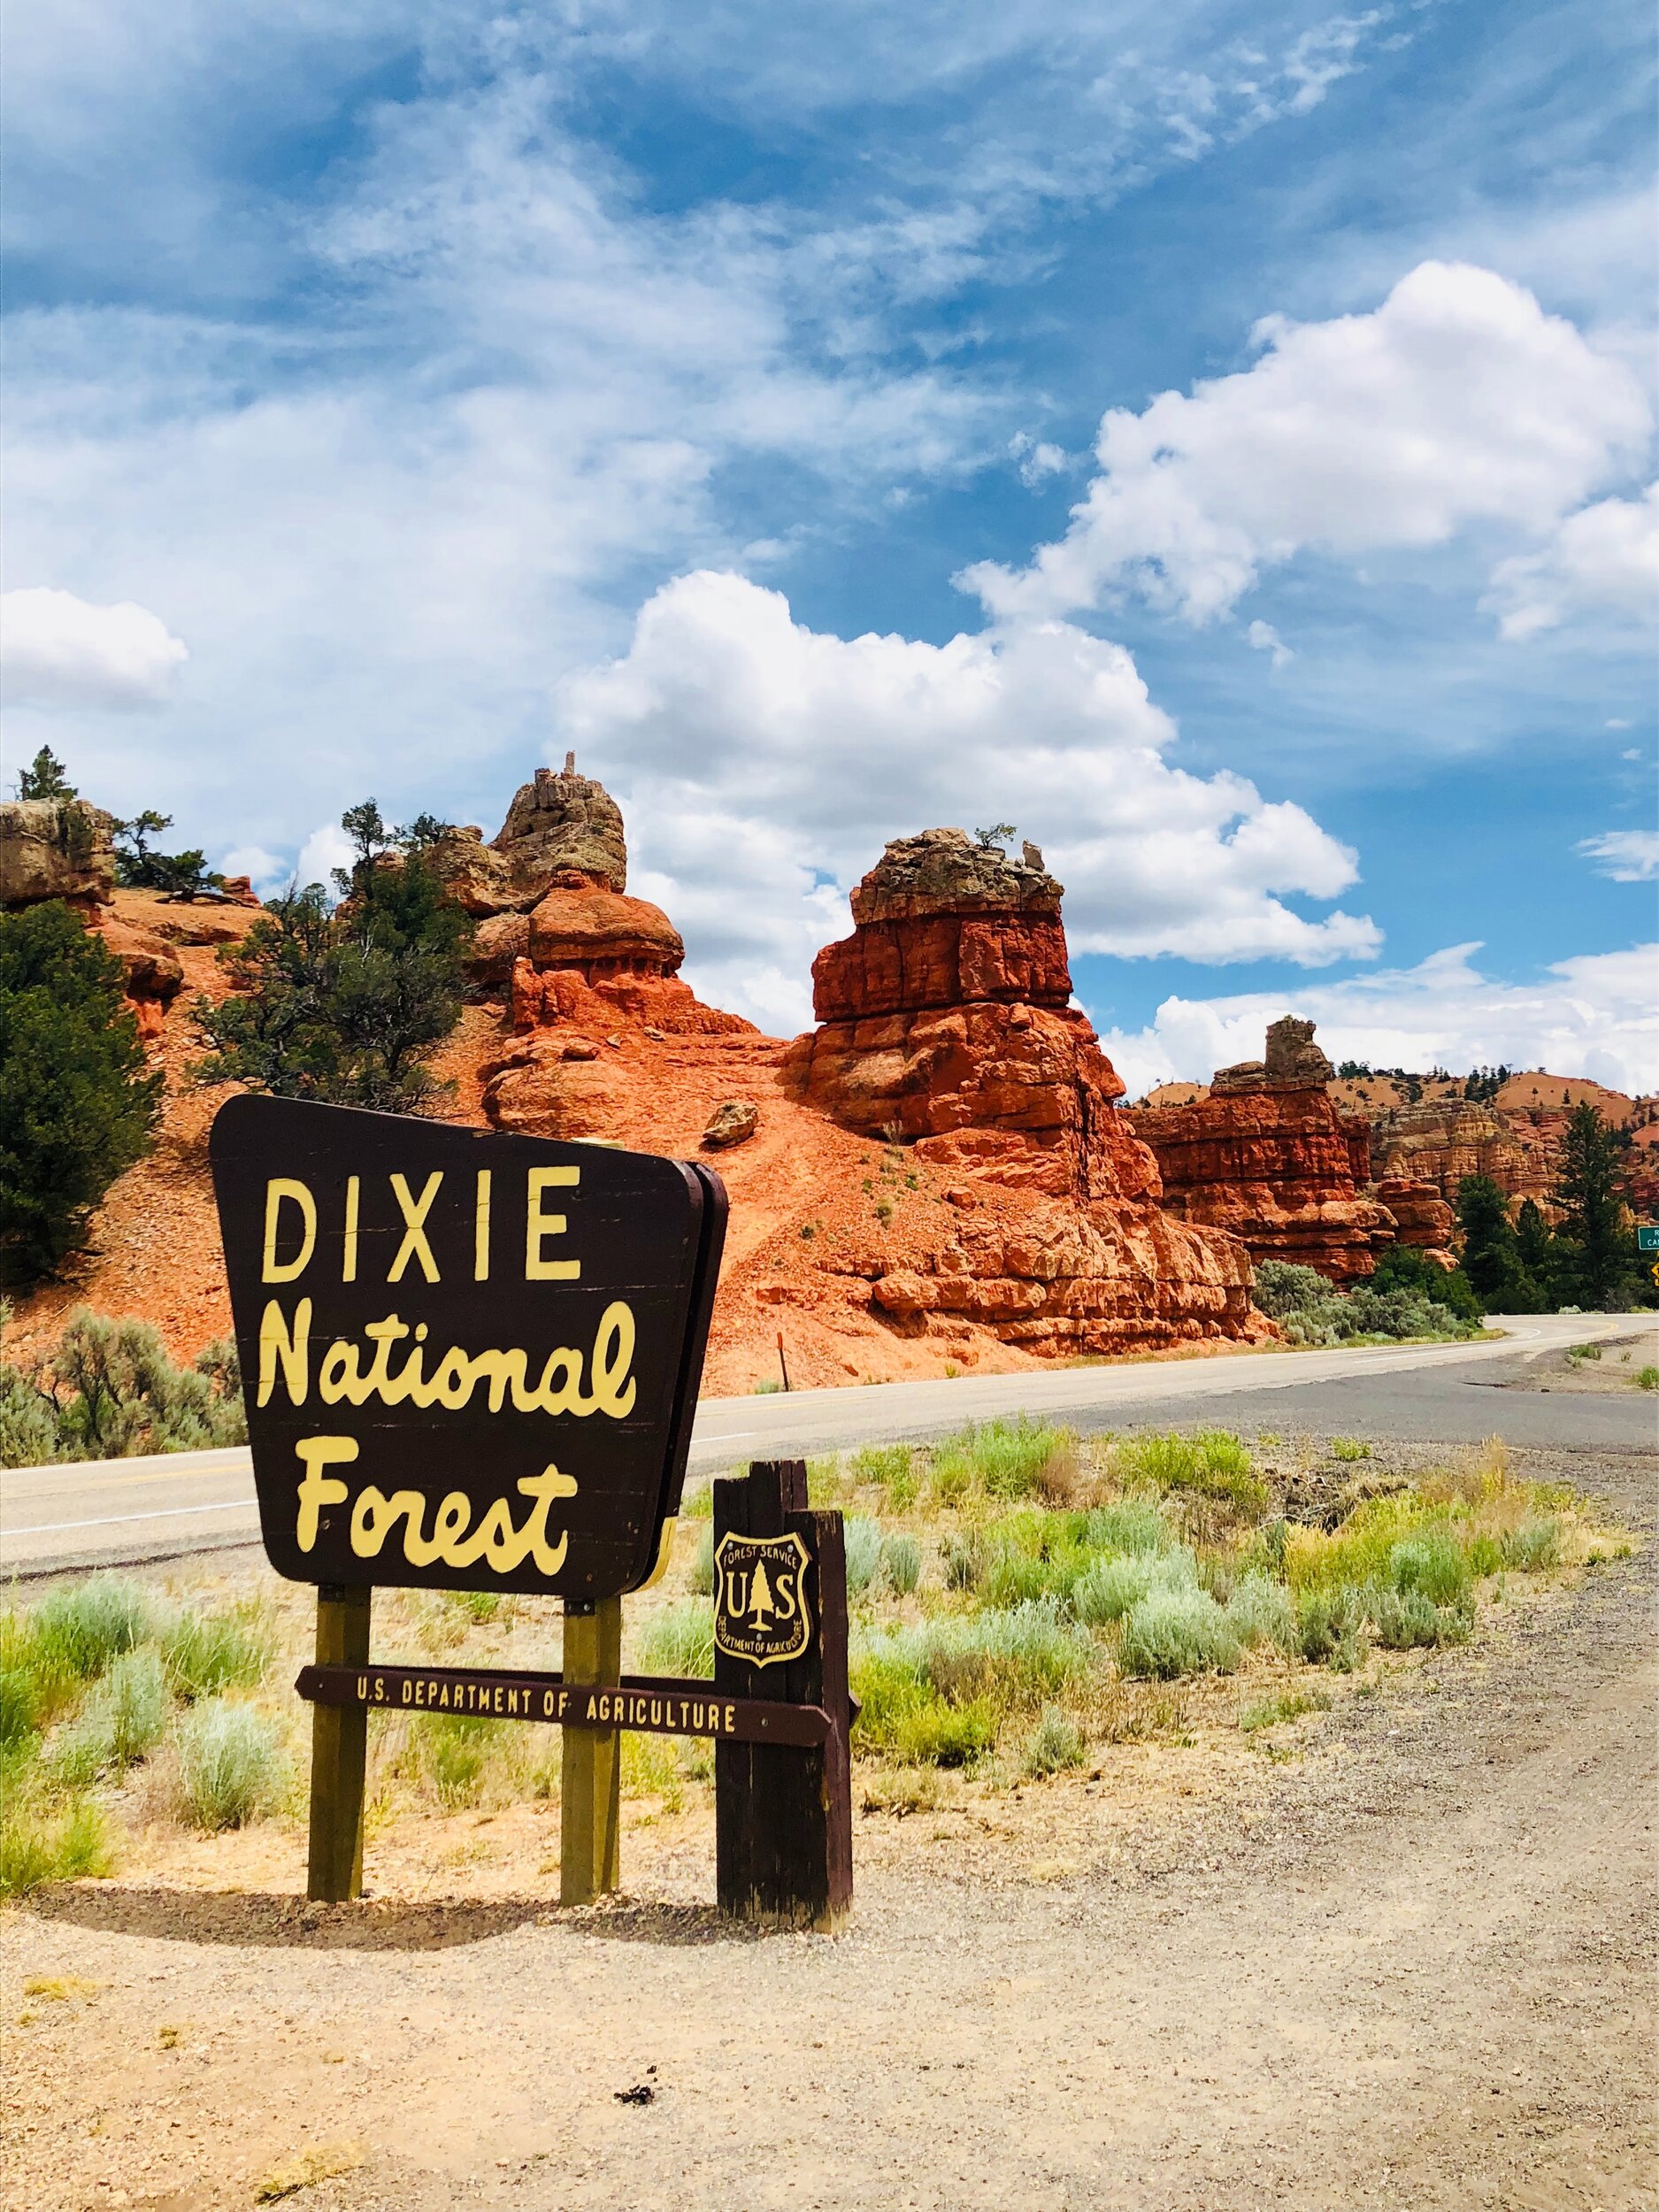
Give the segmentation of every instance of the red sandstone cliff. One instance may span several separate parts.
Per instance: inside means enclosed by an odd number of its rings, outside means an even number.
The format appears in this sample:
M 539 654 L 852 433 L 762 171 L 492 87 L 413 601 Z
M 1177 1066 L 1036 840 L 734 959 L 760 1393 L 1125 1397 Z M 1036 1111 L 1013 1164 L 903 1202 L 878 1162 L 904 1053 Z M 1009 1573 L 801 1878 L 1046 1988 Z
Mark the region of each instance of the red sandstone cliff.
M 1225 1228 L 1243 1240 L 1255 1260 L 1275 1258 L 1312 1267 L 1337 1281 L 1356 1281 L 1374 1272 L 1376 1250 L 1397 1238 L 1396 1217 L 1379 1194 L 1368 1194 L 1371 1143 L 1365 1121 L 1340 1113 L 1330 1092 L 1332 1064 L 1313 1042 L 1313 1025 L 1288 1016 L 1268 1029 L 1265 1060 L 1218 1071 L 1206 1095 L 1180 1104 L 1139 1107 L 1129 1118 L 1158 1159 L 1167 1207 L 1185 1219 Z M 1443 1252 L 1451 1231 L 1450 1213 L 1415 1177 L 1395 1171 L 1394 1187 L 1410 1220 L 1407 1241 Z
M 962 1179 L 948 1189 L 935 1242 L 872 1281 L 871 1303 L 902 1325 L 920 1333 L 966 1318 L 991 1326 L 1002 1340 L 1047 1353 L 1110 1349 L 1251 1329 L 1248 1264 L 1234 1241 L 1181 1228 L 1161 1208 L 1157 1165 L 1114 1104 L 1125 1090 L 1085 1018 L 1072 1006 L 1058 887 L 1029 844 L 1017 863 L 951 829 L 895 841 L 852 894 L 854 935 L 824 949 L 813 966 L 818 1029 L 795 1041 L 784 1064 L 787 1086 L 842 1127 L 886 1139 L 896 1156 Z

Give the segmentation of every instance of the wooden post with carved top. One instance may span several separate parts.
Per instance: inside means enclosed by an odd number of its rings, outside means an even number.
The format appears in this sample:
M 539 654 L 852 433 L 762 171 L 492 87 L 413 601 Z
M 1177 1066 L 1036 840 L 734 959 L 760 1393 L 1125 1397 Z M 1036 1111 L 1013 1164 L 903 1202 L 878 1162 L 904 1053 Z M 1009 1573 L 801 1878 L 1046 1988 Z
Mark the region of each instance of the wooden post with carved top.
M 366 1758 L 366 1709 L 364 1706 L 330 1708 L 313 1706 L 307 1896 L 313 1901 L 334 1902 L 357 1898 L 362 1888 L 363 1819 Z M 372 1592 L 369 1588 L 320 1586 L 318 1594 L 316 1659 L 319 1664 L 362 1667 L 369 1659 Z
M 809 1509 L 804 1462 L 752 1463 L 747 1477 L 717 1480 L 713 1486 L 713 1532 L 717 1566 L 715 1685 L 726 1695 L 819 1706 L 830 1716 L 831 1733 L 820 1747 L 803 1748 L 763 1743 L 719 1741 L 715 1748 L 717 1889 L 720 1910 L 736 1918 L 774 1926 L 831 1931 L 841 1923 L 852 1905 L 852 1862 L 847 1598 L 842 1517 L 838 1511 Z M 803 1648 L 794 1649 L 788 1610 L 798 1594 L 808 1613 Z M 788 1579 L 800 1555 L 788 1547 L 796 1539 L 805 1557 L 796 1584 Z M 759 1658 L 739 1655 L 733 1642 L 748 1642 Z

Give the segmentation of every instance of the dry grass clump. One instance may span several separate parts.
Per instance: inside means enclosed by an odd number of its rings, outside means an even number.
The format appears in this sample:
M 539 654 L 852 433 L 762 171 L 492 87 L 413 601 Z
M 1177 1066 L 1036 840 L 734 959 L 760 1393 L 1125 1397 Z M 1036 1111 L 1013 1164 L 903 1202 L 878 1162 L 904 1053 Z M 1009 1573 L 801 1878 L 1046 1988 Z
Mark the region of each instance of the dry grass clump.
M 306 2188 L 358 2170 L 365 2163 L 365 2150 L 357 2142 L 307 2148 L 272 2168 L 254 2184 L 253 2200 L 259 2204 L 280 2201 Z

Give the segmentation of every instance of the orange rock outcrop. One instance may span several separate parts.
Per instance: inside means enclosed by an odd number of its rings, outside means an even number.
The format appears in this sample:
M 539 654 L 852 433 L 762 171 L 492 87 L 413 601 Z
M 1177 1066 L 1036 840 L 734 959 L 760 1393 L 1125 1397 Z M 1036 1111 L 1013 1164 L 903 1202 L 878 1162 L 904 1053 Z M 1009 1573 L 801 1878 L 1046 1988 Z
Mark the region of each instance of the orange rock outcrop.
M 1331 1064 L 1313 1042 L 1313 1025 L 1288 1016 L 1268 1029 L 1265 1059 L 1217 1071 L 1206 1097 L 1181 1104 L 1134 1109 L 1129 1118 L 1159 1160 L 1166 1206 L 1183 1219 L 1226 1229 L 1242 1239 L 1255 1260 L 1277 1259 L 1310 1266 L 1337 1281 L 1358 1280 L 1374 1272 L 1376 1249 L 1395 1240 L 1395 1222 L 1387 1208 L 1367 1192 L 1370 1142 L 1365 1123 L 1339 1112 L 1330 1094 Z
M 1125 1089 L 1083 1015 L 1072 1006 L 1058 887 L 1030 844 L 1017 863 L 951 829 L 895 841 L 853 893 L 854 934 L 824 949 L 813 966 L 818 1027 L 792 1044 L 783 1067 L 787 1087 L 842 1128 L 884 1140 L 894 1156 L 953 1178 L 935 1241 L 870 1282 L 871 1304 L 912 1332 L 969 1319 L 1006 1340 L 1045 1354 L 1104 1350 L 1251 1331 L 1248 1264 L 1236 1242 L 1183 1229 L 1162 1210 L 1157 1165 L 1116 1106 Z

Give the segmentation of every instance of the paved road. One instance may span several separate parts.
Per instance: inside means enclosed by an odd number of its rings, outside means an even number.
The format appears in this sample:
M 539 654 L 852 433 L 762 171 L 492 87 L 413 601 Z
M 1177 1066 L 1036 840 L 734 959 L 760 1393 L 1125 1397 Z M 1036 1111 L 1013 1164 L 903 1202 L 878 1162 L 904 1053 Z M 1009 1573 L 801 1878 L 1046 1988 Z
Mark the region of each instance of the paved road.
M 1050 1371 L 707 1401 L 699 1409 L 691 1455 L 692 1472 L 708 1473 L 751 1457 L 810 1455 L 873 1440 L 922 1440 L 994 1414 L 1026 1410 L 1089 1430 L 1198 1421 L 1344 1433 L 1383 1432 L 1450 1441 L 1502 1432 L 1517 1443 L 1638 1448 L 1654 1441 L 1655 1409 L 1651 1400 L 1525 1393 L 1493 1387 L 1536 1355 L 1576 1342 L 1626 1335 L 1647 1316 L 1513 1317 L 1502 1336 L 1451 1345 L 1237 1354 L 1211 1358 L 1059 1368 Z M 249 1452 L 238 1448 L 11 1471 L 0 1476 L 0 1575 L 29 1577 L 73 1568 L 168 1558 L 256 1542 L 257 1527 Z

